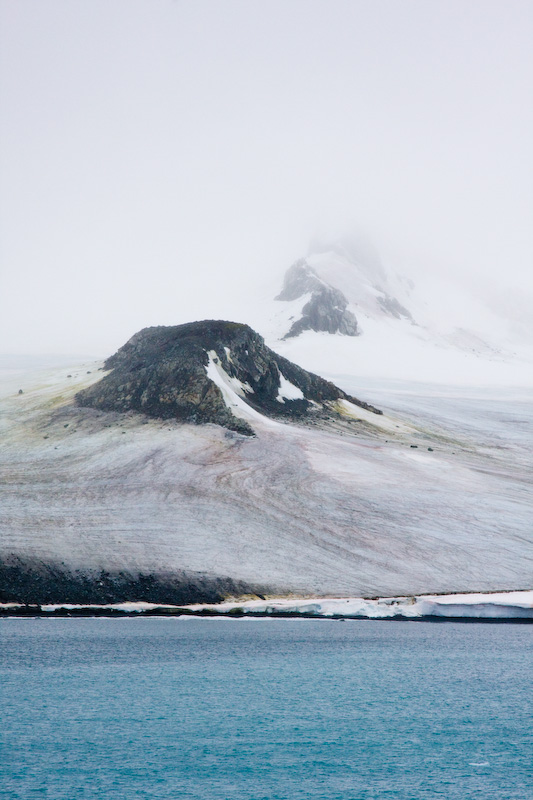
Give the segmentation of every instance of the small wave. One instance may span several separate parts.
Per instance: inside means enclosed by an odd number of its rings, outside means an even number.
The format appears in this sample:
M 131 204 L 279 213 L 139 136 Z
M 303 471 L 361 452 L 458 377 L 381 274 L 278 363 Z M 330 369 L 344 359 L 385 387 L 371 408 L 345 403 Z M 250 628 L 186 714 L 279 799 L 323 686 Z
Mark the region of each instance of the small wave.
M 469 762 L 470 767 L 471 766 L 480 767 L 485 767 L 490 765 L 489 762 Z

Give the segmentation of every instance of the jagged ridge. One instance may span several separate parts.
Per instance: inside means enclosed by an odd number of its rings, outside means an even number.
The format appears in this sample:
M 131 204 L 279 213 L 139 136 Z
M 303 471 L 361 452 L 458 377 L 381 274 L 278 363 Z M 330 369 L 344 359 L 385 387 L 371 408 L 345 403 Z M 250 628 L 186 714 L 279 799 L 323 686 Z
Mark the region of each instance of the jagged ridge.
M 322 281 L 303 258 L 291 266 L 286 274 L 282 291 L 275 299 L 281 301 L 293 301 L 311 292 L 310 300 L 304 305 L 300 319 L 296 320 L 283 338 L 287 339 L 297 336 L 305 330 L 322 331 L 329 333 L 339 333 L 350 336 L 355 336 L 359 335 L 357 320 L 353 313 L 347 309 L 348 302 L 342 291 Z

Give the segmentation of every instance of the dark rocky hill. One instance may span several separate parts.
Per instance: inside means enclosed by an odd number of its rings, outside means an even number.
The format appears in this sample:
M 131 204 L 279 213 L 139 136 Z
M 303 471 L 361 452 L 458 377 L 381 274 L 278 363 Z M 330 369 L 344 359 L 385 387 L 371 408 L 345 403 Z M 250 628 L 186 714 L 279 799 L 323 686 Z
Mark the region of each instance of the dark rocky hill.
M 242 403 L 266 416 L 296 420 L 334 414 L 333 404 L 341 398 L 380 415 L 379 410 L 346 394 L 333 384 L 301 368 L 275 353 L 265 345 L 263 338 L 247 325 L 224 321 L 207 320 L 176 326 L 161 326 L 142 329 L 105 362 L 105 369 L 112 372 L 76 396 L 77 405 L 118 412 L 137 411 L 155 418 L 172 418 L 195 423 L 215 423 L 234 431 L 250 435 L 254 431 L 237 406 Z

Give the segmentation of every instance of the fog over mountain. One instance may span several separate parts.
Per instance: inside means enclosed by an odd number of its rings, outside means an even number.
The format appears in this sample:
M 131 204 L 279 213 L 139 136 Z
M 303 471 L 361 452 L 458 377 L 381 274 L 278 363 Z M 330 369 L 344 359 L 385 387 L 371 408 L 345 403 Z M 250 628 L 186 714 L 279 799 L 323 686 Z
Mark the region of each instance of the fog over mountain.
M 523 325 L 531 323 L 532 231 L 532 5 L 521 0 L 370 1 L 274 0 L 268 3 L 154 0 L 4 2 L 0 2 L 1 70 L 0 86 L 1 234 L 0 353 L 76 353 L 107 356 L 141 328 L 211 318 L 241 320 L 252 296 L 270 297 L 280 293 L 285 269 L 307 254 L 309 241 L 337 241 L 348 232 L 365 233 L 389 269 L 428 287 L 436 298 L 427 313 L 438 317 L 451 309 L 435 284 L 444 279 L 456 287 L 454 311 L 461 321 L 470 315 L 470 296 Z
M 305 367 L 330 376 L 349 375 L 454 385 L 531 385 L 533 381 L 533 326 L 511 308 L 492 304 L 475 289 L 450 278 L 421 276 L 414 280 L 398 272 L 364 239 L 351 236 L 332 241 L 314 242 L 305 255 L 289 267 L 283 280 L 281 292 L 249 303 L 245 314 L 267 339 L 271 347 Z

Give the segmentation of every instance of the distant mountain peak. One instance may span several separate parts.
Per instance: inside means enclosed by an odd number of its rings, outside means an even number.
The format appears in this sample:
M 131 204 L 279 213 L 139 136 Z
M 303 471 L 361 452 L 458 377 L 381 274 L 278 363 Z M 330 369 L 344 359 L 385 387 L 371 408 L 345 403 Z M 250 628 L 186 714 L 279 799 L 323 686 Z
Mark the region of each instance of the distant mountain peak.
M 289 338 L 297 336 L 305 330 L 322 331 L 333 334 L 338 333 L 350 336 L 355 336 L 359 335 L 357 320 L 354 314 L 347 309 L 348 301 L 342 292 L 321 279 L 314 269 L 309 265 L 304 258 L 294 263 L 286 273 L 282 291 L 275 299 L 279 301 L 293 301 L 311 295 L 302 309 L 302 316 L 294 322 L 283 338 Z
M 280 293 L 271 290 L 269 298 L 262 297 L 255 312 L 247 314 L 272 347 L 303 366 L 342 382 L 346 375 L 456 383 L 497 383 L 530 385 L 532 337 L 528 335 L 527 313 L 520 311 L 515 297 L 511 305 L 503 296 L 500 303 L 489 303 L 477 286 L 469 286 L 451 272 L 436 272 L 433 265 L 407 261 L 405 253 L 389 254 L 383 261 L 372 245 L 356 237 L 337 240 L 313 242 L 304 258 L 295 261 L 286 272 Z M 416 285 L 409 276 L 416 269 Z

